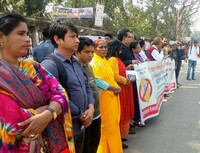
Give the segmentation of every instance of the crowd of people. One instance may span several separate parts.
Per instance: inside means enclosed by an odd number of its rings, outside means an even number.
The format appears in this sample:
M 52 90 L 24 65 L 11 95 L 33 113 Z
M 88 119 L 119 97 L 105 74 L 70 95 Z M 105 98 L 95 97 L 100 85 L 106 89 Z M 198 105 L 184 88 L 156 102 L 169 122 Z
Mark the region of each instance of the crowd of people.
M 139 103 L 136 84 L 136 80 L 131 78 L 126 78 L 126 70 L 134 70 L 134 65 L 150 61 L 161 61 L 165 58 L 171 58 L 175 60 L 175 67 L 177 83 L 179 86 L 178 79 L 182 60 L 188 57 L 188 68 L 186 80 L 190 80 L 190 72 L 192 68 L 192 75 L 191 79 L 195 80 L 195 73 L 196 63 L 199 53 L 198 41 L 189 47 L 179 41 L 173 44 L 169 44 L 169 38 L 155 37 L 150 45 L 143 39 L 135 40 L 134 35 L 129 29 L 125 28 L 119 30 L 115 39 L 111 34 L 106 34 L 104 39 L 100 38 L 94 41 L 86 37 L 79 37 L 79 32 L 76 26 L 69 22 L 63 21 L 52 23 L 43 33 L 45 40 L 33 49 L 33 58 L 25 58 L 30 46 L 30 41 L 27 23 L 23 16 L 15 13 L 5 13 L 0 16 L 0 64 L 1 68 L 0 87 L 0 152 L 11 153 L 36 153 L 34 152 L 54 153 L 122 153 L 124 148 L 129 147 L 122 142 L 127 140 L 128 134 L 135 134 L 134 126 L 146 126 L 140 122 L 140 116 Z

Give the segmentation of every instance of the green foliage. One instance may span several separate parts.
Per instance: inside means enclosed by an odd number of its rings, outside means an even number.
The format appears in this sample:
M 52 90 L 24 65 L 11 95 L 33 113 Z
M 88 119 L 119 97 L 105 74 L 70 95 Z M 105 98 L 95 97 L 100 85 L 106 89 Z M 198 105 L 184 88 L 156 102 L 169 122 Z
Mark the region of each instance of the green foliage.
M 23 0 L 0 0 L 0 5 L 1 3 L 0 8 L 0 12 L 8 12 L 13 11 L 21 13 L 23 13 L 22 8 L 23 10 L 24 2 Z
M 133 4 L 132 0 L 129 0 L 125 5 L 124 0 L 65 0 L 63 3 L 63 0 L 0 0 L 0 12 L 14 11 L 26 16 L 35 17 L 45 17 L 45 7 L 49 2 L 53 2 L 56 5 L 62 5 L 66 7 L 74 8 L 87 7 L 93 7 L 95 13 L 96 4 L 99 3 L 104 5 L 105 7 L 106 18 L 104 18 L 104 25 L 101 29 L 108 31 L 115 35 L 119 29 L 124 28 L 128 28 L 138 37 L 156 37 L 154 36 L 168 37 L 174 40 L 178 37 L 183 38 L 186 36 L 190 36 L 190 28 L 193 23 L 192 22 L 191 14 L 194 5 L 199 6 L 200 2 L 197 0 L 189 0 L 191 1 L 183 0 L 179 0 L 182 7 L 178 9 L 175 8 L 175 4 L 179 1 L 177 0 L 137 0 L 140 6 Z M 90 28 L 95 28 L 94 23 L 94 19 L 66 19 L 80 26 L 84 26 Z M 193 2 L 190 6 L 186 7 L 185 3 Z
M 23 15 L 28 16 L 39 16 L 41 17 L 45 11 L 45 7 L 48 3 L 52 1 L 53 0 L 0 0 L 1 3 L 0 8 L 0 12 L 17 12 Z
M 42 16 L 42 14 L 44 11 L 45 5 L 46 5 L 44 1 L 42 0 L 33 0 L 35 1 L 31 0 L 24 0 L 24 4 L 26 12 L 27 17 L 28 16 L 32 16 L 36 14 L 37 12 L 37 16 Z
M 200 31 L 194 31 L 192 35 L 191 34 L 192 39 L 192 43 L 194 40 L 198 40 L 196 41 L 200 42 Z

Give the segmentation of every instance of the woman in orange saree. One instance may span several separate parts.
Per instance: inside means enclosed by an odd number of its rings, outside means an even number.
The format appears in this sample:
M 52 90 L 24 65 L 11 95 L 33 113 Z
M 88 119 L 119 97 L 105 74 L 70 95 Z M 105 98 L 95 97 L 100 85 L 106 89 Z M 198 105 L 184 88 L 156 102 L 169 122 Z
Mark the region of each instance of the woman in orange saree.
M 110 85 L 108 86 L 112 86 L 116 88 L 116 90 L 110 90 L 109 88 L 102 90 L 100 97 L 100 109 L 102 122 L 101 123 L 101 135 L 100 142 L 98 148 L 97 153 L 121 153 L 123 152 L 122 147 L 119 124 L 120 120 L 120 102 L 119 97 L 118 95 L 121 89 L 120 89 L 118 85 L 114 79 L 114 75 L 112 70 L 108 62 L 105 57 L 107 53 L 107 48 L 106 43 L 103 39 L 99 39 L 95 41 L 95 51 L 93 59 L 90 64 L 91 64 L 94 72 L 95 77 L 104 81 Z

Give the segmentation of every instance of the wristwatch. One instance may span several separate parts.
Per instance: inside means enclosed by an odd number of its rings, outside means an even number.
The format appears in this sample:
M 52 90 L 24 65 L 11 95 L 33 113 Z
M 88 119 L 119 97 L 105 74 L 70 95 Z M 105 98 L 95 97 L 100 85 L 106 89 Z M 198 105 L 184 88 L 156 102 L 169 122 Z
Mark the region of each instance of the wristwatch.
M 47 110 L 49 110 L 53 115 L 53 116 L 54 121 L 57 117 L 56 111 L 55 110 L 51 108 L 47 108 Z

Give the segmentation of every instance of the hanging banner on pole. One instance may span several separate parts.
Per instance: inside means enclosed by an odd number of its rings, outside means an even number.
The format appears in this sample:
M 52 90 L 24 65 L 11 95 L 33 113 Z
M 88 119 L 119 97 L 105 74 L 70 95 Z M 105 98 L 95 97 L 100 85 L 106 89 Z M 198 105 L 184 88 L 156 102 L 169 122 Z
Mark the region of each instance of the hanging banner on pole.
M 104 26 L 103 25 L 103 19 L 104 9 L 104 5 L 98 4 L 97 3 L 96 8 L 95 22 L 95 26 L 100 27 Z
M 57 18 L 93 18 L 93 9 L 92 7 L 82 8 L 70 8 L 55 6 L 53 6 L 52 9 L 52 16 L 56 17 Z

